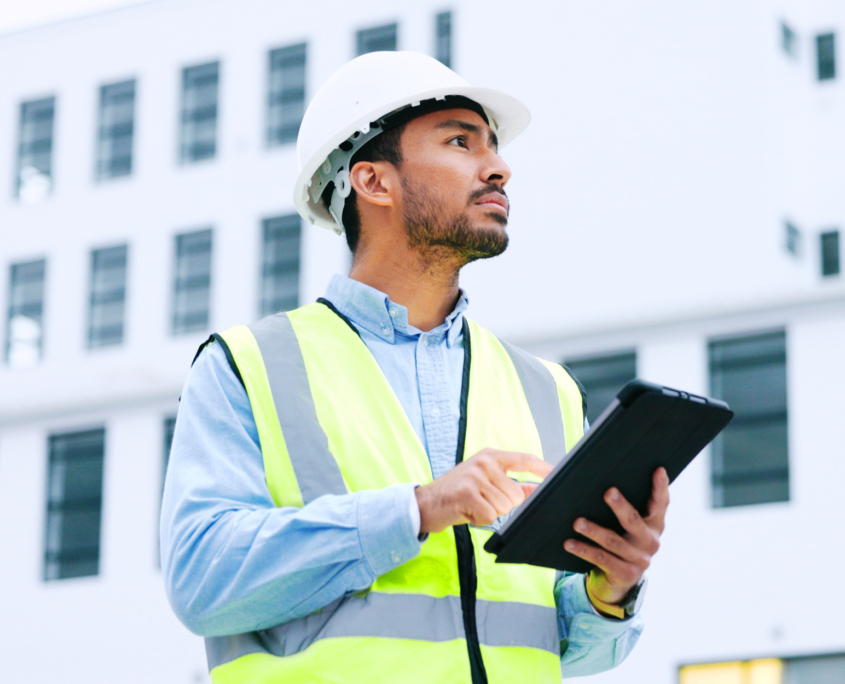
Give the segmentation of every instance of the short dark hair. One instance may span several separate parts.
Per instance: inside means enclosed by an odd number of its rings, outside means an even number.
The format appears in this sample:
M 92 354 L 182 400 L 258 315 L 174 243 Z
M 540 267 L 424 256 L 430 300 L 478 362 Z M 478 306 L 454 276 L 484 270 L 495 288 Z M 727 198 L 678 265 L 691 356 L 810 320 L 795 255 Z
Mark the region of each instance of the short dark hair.
M 350 171 L 356 163 L 364 161 L 369 162 L 387 161 L 398 169 L 403 161 L 401 149 L 401 136 L 408 122 L 404 122 L 383 132 L 364 145 L 350 160 Z M 342 219 L 346 240 L 350 250 L 354 254 L 357 248 L 360 236 L 360 215 L 357 208 L 357 195 L 353 188 L 345 202 Z M 321 202 L 328 211 L 334 189 L 334 183 L 329 183 L 321 196 Z

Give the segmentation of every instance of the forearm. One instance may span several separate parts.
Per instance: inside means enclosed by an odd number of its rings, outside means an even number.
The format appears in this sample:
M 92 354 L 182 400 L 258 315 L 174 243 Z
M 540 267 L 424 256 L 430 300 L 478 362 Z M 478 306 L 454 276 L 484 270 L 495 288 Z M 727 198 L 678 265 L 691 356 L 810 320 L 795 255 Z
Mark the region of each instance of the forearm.
M 641 615 L 636 615 L 626 620 L 617 620 L 603 617 L 595 613 L 586 594 L 583 574 L 569 576 L 557 584 L 555 594 L 558 610 L 558 623 L 561 642 L 561 670 L 564 678 L 591 675 L 614 668 L 623 662 L 636 644 L 644 625 Z
M 380 575 L 416 556 L 420 547 L 408 510 L 408 496 L 413 496 L 411 484 L 378 491 L 368 491 L 336 497 L 325 496 L 302 508 L 264 508 L 256 509 L 213 506 L 186 519 L 175 532 L 164 569 L 166 585 L 172 608 L 189 629 L 204 636 L 240 633 L 262 629 L 309 614 L 348 592 L 365 589 Z
M 412 515 L 415 500 L 412 484 L 334 497 L 322 497 L 301 509 L 276 507 L 267 487 L 257 431 L 246 392 L 229 368 L 223 351 L 214 343 L 199 356 L 184 388 L 168 468 L 161 515 L 161 561 L 166 592 L 175 613 L 190 630 L 205 636 L 240 633 L 267 627 L 311 613 L 348 592 L 365 588 L 378 576 L 415 556 L 420 548 Z

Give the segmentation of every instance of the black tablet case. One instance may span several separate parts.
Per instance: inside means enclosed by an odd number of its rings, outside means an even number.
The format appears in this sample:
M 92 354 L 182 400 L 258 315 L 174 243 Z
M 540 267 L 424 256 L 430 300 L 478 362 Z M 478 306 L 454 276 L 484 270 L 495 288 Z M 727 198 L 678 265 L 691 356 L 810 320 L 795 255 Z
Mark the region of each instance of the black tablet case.
M 665 467 L 672 482 L 692 460 L 730 421 L 733 415 L 726 403 L 634 379 L 625 386 L 588 432 L 484 546 L 485 550 L 497 555 L 496 562 L 528 564 L 575 572 L 588 572 L 593 565 L 565 551 L 562 544 L 568 538 L 586 539 L 573 531 L 575 518 L 582 517 L 624 535 L 623 529 L 602 496 L 613 485 L 642 513 L 646 513 L 652 487 L 652 475 L 659 466 Z

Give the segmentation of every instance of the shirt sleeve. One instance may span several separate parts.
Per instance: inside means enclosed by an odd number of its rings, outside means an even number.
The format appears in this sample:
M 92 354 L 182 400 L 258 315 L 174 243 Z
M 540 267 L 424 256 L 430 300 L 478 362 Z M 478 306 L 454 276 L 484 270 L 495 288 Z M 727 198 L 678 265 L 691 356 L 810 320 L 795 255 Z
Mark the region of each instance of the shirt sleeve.
M 191 631 L 206 637 L 259 630 L 310 614 L 349 592 L 365 589 L 378 577 L 416 556 L 420 552 L 418 510 L 414 520 L 414 484 L 395 485 L 382 490 L 321 497 L 302 508 L 275 506 L 265 481 L 262 453 L 247 393 L 228 365 L 222 349 L 216 342 L 202 352 L 191 370 L 181 398 L 166 479 L 161 516 L 161 562 L 166 592 L 174 612 Z
M 614 668 L 623 662 L 635 645 L 644 627 L 642 616 L 638 613 L 625 620 L 620 620 L 603 617 L 596 612 L 588 598 L 583 574 L 572 574 L 559 579 L 555 591 L 555 597 L 558 610 L 558 625 L 561 644 L 561 671 L 564 678 L 591 675 Z

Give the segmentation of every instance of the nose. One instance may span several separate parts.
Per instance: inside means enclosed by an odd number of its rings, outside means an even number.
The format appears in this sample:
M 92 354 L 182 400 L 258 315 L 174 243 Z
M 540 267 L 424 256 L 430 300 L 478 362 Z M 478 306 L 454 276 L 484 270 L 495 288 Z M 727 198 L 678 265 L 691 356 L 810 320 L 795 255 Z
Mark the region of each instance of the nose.
M 503 189 L 511 177 L 511 169 L 497 151 L 490 149 L 485 160 L 486 162 L 481 173 L 481 180 L 488 184 L 494 184 Z

